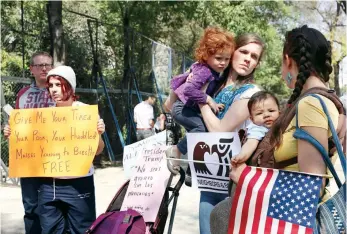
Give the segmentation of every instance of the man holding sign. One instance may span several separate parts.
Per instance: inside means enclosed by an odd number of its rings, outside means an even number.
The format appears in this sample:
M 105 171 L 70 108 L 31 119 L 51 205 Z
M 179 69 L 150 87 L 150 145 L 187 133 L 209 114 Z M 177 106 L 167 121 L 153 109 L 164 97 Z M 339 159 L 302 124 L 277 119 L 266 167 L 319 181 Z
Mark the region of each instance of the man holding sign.
M 102 119 L 98 119 L 97 106 L 90 106 L 78 101 L 75 94 L 76 80 L 75 74 L 71 67 L 65 66 L 60 66 L 51 70 L 47 76 L 47 84 L 50 97 L 56 102 L 56 108 L 12 112 L 10 123 L 13 133 L 10 137 L 10 176 L 42 176 L 41 183 L 39 190 L 38 200 L 42 233 L 66 233 L 69 229 L 70 233 L 84 233 L 95 219 L 95 196 L 93 174 L 94 170 L 92 164 L 94 157 L 102 152 L 104 144 L 100 136 L 106 129 Z M 23 163 L 27 168 L 22 168 Z
M 49 96 L 49 94 L 46 88 L 46 78 L 47 72 L 51 70 L 53 65 L 53 59 L 47 52 L 35 52 L 30 59 L 30 70 L 36 81 L 29 86 L 23 88 L 18 92 L 15 107 L 17 109 L 40 108 L 48 107 L 54 105 L 54 101 Z M 25 210 L 24 221 L 26 234 L 32 234 L 41 233 L 41 227 L 38 215 L 37 216 L 36 210 L 38 203 L 38 189 L 40 185 L 40 178 L 36 177 L 30 177 L 28 178 L 21 178 L 20 182 L 22 194 L 22 200 Z M 10 135 L 10 130 L 9 125 L 5 125 L 4 132 L 5 137 Z

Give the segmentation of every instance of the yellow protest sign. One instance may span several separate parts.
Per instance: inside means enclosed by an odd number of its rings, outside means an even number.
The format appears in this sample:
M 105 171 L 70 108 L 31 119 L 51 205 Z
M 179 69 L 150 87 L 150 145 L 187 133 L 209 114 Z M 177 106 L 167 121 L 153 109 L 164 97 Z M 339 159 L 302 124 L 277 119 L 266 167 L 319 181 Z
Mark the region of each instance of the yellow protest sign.
M 98 111 L 97 105 L 85 105 L 87 106 L 26 109 L 12 110 L 10 120 L 11 134 L 9 140 L 10 157 L 9 174 L 10 177 L 48 177 L 71 176 L 82 176 L 87 174 L 90 168 L 97 149 L 99 139 L 99 135 L 97 131 Z

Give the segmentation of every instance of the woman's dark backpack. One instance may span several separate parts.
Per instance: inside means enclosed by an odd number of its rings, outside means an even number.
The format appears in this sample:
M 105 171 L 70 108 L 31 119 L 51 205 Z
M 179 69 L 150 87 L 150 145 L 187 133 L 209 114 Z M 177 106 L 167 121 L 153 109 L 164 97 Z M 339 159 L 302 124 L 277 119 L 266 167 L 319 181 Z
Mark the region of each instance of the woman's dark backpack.
M 270 145 L 271 129 L 259 144 L 250 161 L 250 166 L 256 166 L 270 168 L 282 169 L 286 167 L 297 163 L 297 157 L 292 158 L 281 162 L 276 162 L 274 156 L 274 148 Z M 313 88 L 308 90 L 299 97 L 295 103 L 291 106 L 289 111 L 287 115 L 281 115 L 278 120 L 284 119 L 281 127 L 282 133 L 286 130 L 295 115 L 295 107 L 297 102 L 308 94 L 312 94 L 312 93 L 321 95 L 329 99 L 334 103 L 338 110 L 340 115 L 344 115 L 346 118 L 346 112 L 341 101 L 335 93 L 335 91 L 323 88 L 317 88 Z M 329 138 L 329 152 L 334 146 L 333 141 Z M 346 140 L 346 136 L 344 136 L 344 140 Z

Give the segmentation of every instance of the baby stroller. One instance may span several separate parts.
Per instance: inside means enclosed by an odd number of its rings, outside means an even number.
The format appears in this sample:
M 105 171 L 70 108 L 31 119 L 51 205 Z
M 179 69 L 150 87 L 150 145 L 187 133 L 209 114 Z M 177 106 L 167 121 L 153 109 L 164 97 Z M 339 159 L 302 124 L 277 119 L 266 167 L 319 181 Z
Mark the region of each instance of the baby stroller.
M 171 188 L 171 183 L 174 176 L 171 174 L 164 196 L 159 209 L 158 214 L 154 223 L 146 223 L 146 225 L 150 227 L 150 233 L 155 234 L 160 234 L 164 233 L 165 226 L 168 214 L 168 207 L 173 199 L 173 203 L 172 207 L 168 231 L 168 234 L 171 234 L 173 226 L 174 219 L 179 191 L 185 179 L 185 174 L 184 170 L 180 167 L 180 176 L 179 180 L 175 186 Z M 130 180 L 129 180 L 123 184 L 123 185 L 118 191 L 105 212 L 120 211 L 123 202 Z

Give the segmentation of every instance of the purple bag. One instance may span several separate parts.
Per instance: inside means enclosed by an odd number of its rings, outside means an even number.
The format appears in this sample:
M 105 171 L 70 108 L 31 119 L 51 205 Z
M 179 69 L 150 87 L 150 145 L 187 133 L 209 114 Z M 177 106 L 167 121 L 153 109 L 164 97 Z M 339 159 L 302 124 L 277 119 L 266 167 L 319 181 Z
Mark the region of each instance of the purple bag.
M 104 233 L 111 234 L 145 234 L 146 230 L 146 225 L 144 220 L 141 214 L 134 210 L 130 209 L 126 211 L 117 211 L 107 212 L 101 215 L 95 220 L 91 226 L 85 233 L 92 234 L 106 234 Z

